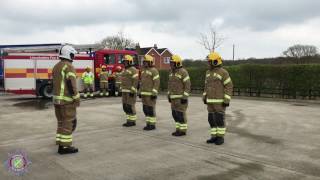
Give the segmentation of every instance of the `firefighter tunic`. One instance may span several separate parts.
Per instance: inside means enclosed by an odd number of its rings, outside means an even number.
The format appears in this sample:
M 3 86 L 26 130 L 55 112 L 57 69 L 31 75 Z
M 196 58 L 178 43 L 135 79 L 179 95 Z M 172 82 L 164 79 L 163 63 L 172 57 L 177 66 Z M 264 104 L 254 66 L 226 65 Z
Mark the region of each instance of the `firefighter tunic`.
M 121 76 L 123 72 L 122 71 L 120 72 L 115 72 L 114 71 L 113 76 L 115 80 L 115 94 L 117 97 L 120 91 L 121 93 Z
M 153 126 L 156 122 L 156 114 L 155 109 L 156 101 L 156 97 L 158 94 L 158 92 L 160 84 L 160 78 L 159 73 L 157 69 L 153 67 L 148 67 L 150 68 L 144 68 L 141 73 L 141 79 L 140 94 L 142 99 L 143 109 L 146 119 L 147 124 L 152 124 Z
M 127 121 L 136 121 L 137 117 L 136 116 L 136 111 L 135 107 L 137 90 L 138 80 L 138 70 L 134 67 L 132 66 L 125 69 L 121 76 L 121 85 L 122 97 L 123 109 L 127 116 Z
M 102 71 L 99 73 L 100 87 L 100 93 L 101 97 L 103 95 L 108 95 L 108 88 L 109 90 L 108 83 L 109 73 L 106 71 Z
M 75 130 L 77 121 L 76 118 L 76 108 L 79 104 L 80 95 L 78 92 L 76 82 L 76 73 L 74 68 L 70 62 L 66 60 L 62 60 L 54 66 L 53 71 L 53 98 L 55 110 L 55 113 L 58 123 L 56 138 L 56 144 L 64 146 L 71 146 L 72 142 L 72 132 Z
M 207 71 L 206 73 L 205 86 L 203 96 L 203 100 L 207 105 L 207 109 L 209 114 L 208 116 L 208 120 L 210 124 L 211 128 L 211 136 L 224 136 L 226 130 L 225 125 L 224 116 L 226 107 L 230 102 L 233 89 L 233 84 L 228 72 L 220 66 Z
M 183 67 L 170 71 L 168 85 L 168 98 L 171 103 L 172 114 L 174 119 L 176 123 L 176 129 L 179 131 L 186 132 L 187 130 L 187 122 L 186 111 L 188 106 L 188 102 L 183 103 L 183 99 L 187 99 L 191 90 L 191 85 L 190 78 L 188 73 Z

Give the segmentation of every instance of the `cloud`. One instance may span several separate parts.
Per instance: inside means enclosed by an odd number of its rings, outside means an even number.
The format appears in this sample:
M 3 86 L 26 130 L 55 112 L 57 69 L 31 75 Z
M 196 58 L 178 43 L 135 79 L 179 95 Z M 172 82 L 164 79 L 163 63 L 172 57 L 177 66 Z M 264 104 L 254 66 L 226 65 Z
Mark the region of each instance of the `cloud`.
M 236 44 L 238 57 L 265 56 L 277 56 L 289 45 L 294 42 L 303 42 L 309 44 L 318 43 L 305 32 L 316 33 L 320 26 L 320 13 L 319 9 L 320 1 L 316 0 L 263 0 L 259 1 L 253 0 L 154 0 L 140 0 L 134 1 L 126 0 L 29 0 L 2 0 L 0 6 L 0 44 L 11 43 L 61 42 L 82 43 L 93 43 L 108 35 L 112 35 L 122 28 L 134 39 L 147 46 L 157 43 L 161 46 L 171 48 L 187 57 L 198 58 L 203 57 L 205 52 L 197 42 L 198 37 L 200 32 L 207 31 L 208 26 L 212 24 L 216 26 L 219 32 L 223 33 L 228 38 L 220 50 L 227 58 L 232 57 L 232 44 Z

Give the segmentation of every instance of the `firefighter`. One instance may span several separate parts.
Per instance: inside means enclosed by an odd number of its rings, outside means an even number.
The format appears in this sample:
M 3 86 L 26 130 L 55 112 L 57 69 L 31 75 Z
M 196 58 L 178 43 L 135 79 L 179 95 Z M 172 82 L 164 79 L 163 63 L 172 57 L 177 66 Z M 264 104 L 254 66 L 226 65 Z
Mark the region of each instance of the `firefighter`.
M 156 129 L 156 113 L 155 108 L 160 82 L 160 78 L 158 70 L 154 67 L 154 59 L 153 57 L 149 55 L 145 55 L 143 62 L 144 67 L 141 73 L 141 80 L 139 97 L 142 98 L 143 110 L 144 113 L 146 117 L 146 126 L 142 129 L 147 130 L 152 130 Z
M 76 73 L 74 68 L 72 62 L 77 52 L 74 48 L 68 45 L 66 45 L 61 48 L 59 53 L 59 57 L 61 61 L 54 66 L 53 71 L 53 97 L 55 112 L 58 124 L 56 138 L 56 144 L 59 145 L 58 152 L 60 154 L 64 154 L 77 153 L 78 149 L 71 146 L 73 141 L 72 134 L 76 127 L 77 123 L 76 113 L 76 109 L 80 104 L 80 95 L 77 90 L 76 77 Z
M 228 73 L 222 66 L 222 58 L 218 53 L 214 52 L 207 55 L 207 59 L 210 69 L 206 72 L 205 87 L 203 95 L 203 100 L 204 104 L 207 104 L 208 116 L 208 121 L 211 128 L 210 130 L 211 138 L 207 140 L 207 143 L 215 143 L 216 145 L 220 145 L 224 143 L 224 136 L 226 132 L 225 113 L 226 107 L 228 107 L 230 102 L 233 89 L 233 84 L 231 79 Z
M 90 67 L 86 67 L 86 71 L 82 74 L 82 79 L 84 87 L 84 98 L 85 98 L 89 97 L 87 96 L 94 97 L 93 91 L 94 79 L 94 75 L 91 71 L 91 68 Z
M 113 73 L 113 75 L 115 79 L 115 96 L 119 96 L 121 94 L 119 94 L 121 91 L 121 75 L 123 71 L 122 72 L 122 68 L 121 66 L 117 66 L 116 68 L 116 72 Z
M 121 76 L 121 85 L 122 97 L 123 109 L 126 114 L 127 118 L 126 117 L 127 122 L 122 125 L 126 127 L 135 126 L 136 124 L 136 119 L 137 119 L 135 106 L 136 102 L 137 89 L 138 81 L 138 71 L 134 66 L 134 64 L 133 57 L 129 55 L 125 55 L 124 59 L 124 63 L 125 69 Z
M 186 135 L 187 129 L 188 128 L 187 123 L 186 111 L 188 106 L 188 99 L 191 88 L 191 85 L 190 78 L 187 71 L 182 67 L 182 61 L 181 57 L 177 55 L 173 55 L 171 58 L 170 63 L 171 70 L 170 71 L 168 85 L 168 101 L 171 103 L 172 115 L 175 121 L 176 125 L 176 131 L 171 134 L 174 136 L 182 136 Z
M 102 65 L 101 69 L 102 69 L 100 73 L 99 72 L 100 84 L 100 94 L 101 98 L 103 96 L 109 96 L 109 92 L 108 83 L 109 74 L 106 70 L 106 66 L 104 65 Z

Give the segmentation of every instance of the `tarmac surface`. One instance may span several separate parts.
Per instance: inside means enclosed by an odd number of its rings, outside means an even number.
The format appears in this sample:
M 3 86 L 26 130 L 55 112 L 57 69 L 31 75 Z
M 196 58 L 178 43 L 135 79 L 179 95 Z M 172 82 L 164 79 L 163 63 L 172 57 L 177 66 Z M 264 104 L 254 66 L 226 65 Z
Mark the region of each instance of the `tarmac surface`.
M 55 140 L 56 120 L 51 102 L 27 96 L 4 95 L 0 97 L 0 162 L 0 180 L 75 180 L 130 179 L 143 180 L 154 179 L 158 180 L 173 179 L 197 179 L 201 180 L 228 179 L 248 179 L 261 180 L 268 179 L 273 180 L 282 179 L 286 180 L 313 179 L 320 179 L 320 105 L 315 103 L 244 99 L 233 99 L 231 106 L 227 111 L 227 127 L 226 143 L 221 146 L 211 145 L 204 143 L 209 136 L 206 106 L 202 104 L 201 97 L 190 97 L 188 112 L 188 135 L 184 137 L 174 137 L 170 135 L 174 130 L 174 122 L 171 116 L 170 107 L 164 95 L 158 98 L 157 108 L 158 122 L 156 131 L 148 132 L 142 130 L 145 124 L 141 102 L 137 103 L 138 120 L 136 127 L 125 128 L 121 126 L 124 121 L 125 116 L 122 110 L 121 99 L 113 97 L 81 101 L 81 106 L 78 110 L 78 126 L 74 136 L 74 145 L 79 148 L 80 153 L 71 155 L 58 155 Z M 27 168 L 28 172 L 20 176 L 16 176 L 5 168 L 4 163 L 12 153 L 18 150 L 25 152 L 31 163 Z

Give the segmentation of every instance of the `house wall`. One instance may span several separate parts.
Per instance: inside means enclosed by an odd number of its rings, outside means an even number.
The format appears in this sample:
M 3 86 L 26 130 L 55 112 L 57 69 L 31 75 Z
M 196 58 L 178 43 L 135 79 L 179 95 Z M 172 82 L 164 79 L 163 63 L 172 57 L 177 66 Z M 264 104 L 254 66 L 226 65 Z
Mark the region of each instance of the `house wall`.
M 170 69 L 170 63 L 165 61 L 165 58 L 171 58 L 172 54 L 171 55 L 170 51 L 166 50 L 160 55 L 155 49 L 151 49 L 148 53 L 147 55 L 149 55 L 153 57 L 154 57 L 155 63 L 155 67 L 158 69 Z M 139 53 L 139 59 L 141 63 L 143 58 L 144 54 L 143 55 L 139 48 L 137 48 L 137 52 Z
M 161 69 L 170 69 L 170 63 L 166 63 L 165 60 L 166 56 L 167 58 L 171 58 L 172 54 L 168 51 L 166 49 L 166 51 L 162 53 L 161 60 Z
M 147 54 L 149 55 L 153 57 L 154 57 L 155 62 L 155 66 L 157 69 L 161 69 L 161 61 L 160 63 L 161 59 L 161 58 L 159 54 L 153 49 Z

